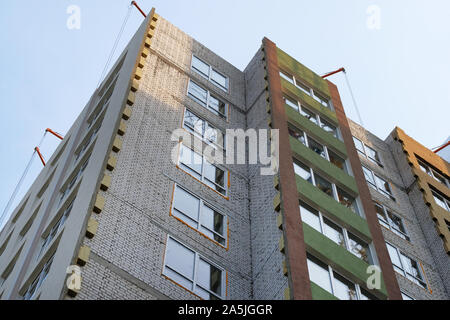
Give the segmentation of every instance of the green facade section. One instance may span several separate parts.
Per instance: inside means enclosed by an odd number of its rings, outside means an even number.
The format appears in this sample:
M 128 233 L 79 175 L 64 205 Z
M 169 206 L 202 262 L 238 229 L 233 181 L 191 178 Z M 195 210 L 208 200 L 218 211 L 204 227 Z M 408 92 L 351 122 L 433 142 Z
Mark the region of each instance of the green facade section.
M 289 121 L 300 129 L 311 135 L 320 142 L 324 144 L 328 147 L 339 153 L 345 158 L 347 158 L 347 153 L 345 145 L 342 141 L 338 139 L 330 133 L 321 128 L 317 125 L 312 122 L 291 107 L 285 104 L 285 110 L 287 117 Z
M 322 117 L 323 117 L 332 123 L 337 126 L 339 125 L 335 112 L 319 103 L 315 99 L 308 95 L 291 83 L 283 78 L 279 78 L 281 79 L 281 85 L 283 93 L 287 94 L 288 96 L 301 102 L 302 104 L 313 112 L 318 113 Z
M 366 220 L 361 217 L 348 208 L 338 202 L 307 181 L 296 175 L 296 179 L 297 189 L 300 195 L 301 195 L 316 205 L 319 210 L 329 215 L 331 218 L 334 217 L 336 221 L 346 228 L 357 232 L 366 242 L 371 242 L 372 238 Z
M 308 68 L 293 58 L 283 51 L 277 47 L 277 53 L 278 61 L 279 65 L 282 69 L 292 73 L 296 77 L 306 82 L 306 84 L 326 95 L 330 98 L 330 94 L 327 82 L 318 75 Z
M 324 289 L 313 282 L 311 282 L 311 287 L 312 299 L 315 300 L 339 300 L 339 299 Z
M 360 285 L 366 286 L 367 279 L 371 274 L 367 273 L 368 264 L 351 253 L 305 223 L 303 223 L 304 240 L 311 254 L 318 255 L 317 258 L 326 260 L 323 262 L 331 261 L 331 267 L 341 274 L 344 270 L 349 274 L 343 274 L 343 276 L 349 277 Z M 383 278 L 381 275 L 381 289 L 377 290 L 386 298 L 387 294 Z
M 298 156 L 298 158 L 306 160 L 306 164 L 314 168 L 317 168 L 321 171 L 340 187 L 344 186 L 355 194 L 358 195 L 358 190 L 355 179 L 344 171 L 325 159 L 309 148 L 296 139 L 290 136 L 289 138 L 292 152 Z

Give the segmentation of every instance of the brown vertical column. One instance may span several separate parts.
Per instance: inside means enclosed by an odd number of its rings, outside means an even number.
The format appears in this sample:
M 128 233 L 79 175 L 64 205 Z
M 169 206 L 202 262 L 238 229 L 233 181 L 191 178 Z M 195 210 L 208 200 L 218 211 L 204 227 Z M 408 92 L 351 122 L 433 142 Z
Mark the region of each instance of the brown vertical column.
M 283 213 L 283 227 L 285 242 L 286 263 L 288 270 L 288 277 L 291 299 L 302 300 L 312 299 L 310 283 L 306 257 L 306 251 L 300 214 L 298 195 L 289 140 L 289 136 L 286 116 L 284 107 L 279 70 L 276 44 L 264 37 L 263 43 L 265 51 L 267 70 L 269 82 L 269 87 L 270 101 L 272 109 L 272 123 L 273 129 L 279 129 L 279 169 L 282 215 Z
M 402 300 L 401 294 L 400 290 L 384 239 L 382 232 L 372 200 L 369 189 L 366 182 L 359 157 L 353 141 L 352 135 L 349 126 L 341 101 L 337 86 L 327 80 L 328 85 L 332 100 L 337 116 L 349 159 L 359 192 L 360 199 L 363 207 L 376 252 L 383 275 L 384 280 L 389 299 L 394 300 Z

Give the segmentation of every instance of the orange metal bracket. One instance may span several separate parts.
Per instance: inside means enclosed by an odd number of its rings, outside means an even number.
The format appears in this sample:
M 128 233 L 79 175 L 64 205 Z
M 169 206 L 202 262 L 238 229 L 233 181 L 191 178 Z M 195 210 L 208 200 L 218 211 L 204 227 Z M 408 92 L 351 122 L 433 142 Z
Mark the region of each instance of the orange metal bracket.
M 146 19 L 147 16 L 144 12 L 139 6 L 136 2 L 137 1 L 132 1 L 131 4 L 132 6 L 133 4 Z
M 322 76 L 322 78 L 325 78 L 340 72 L 344 72 L 345 74 L 345 70 L 344 68 L 340 68 L 340 69 L 333 71 Z
M 446 143 L 445 144 L 434 151 L 432 152 L 436 153 L 448 146 L 450 145 L 450 141 L 449 141 Z
M 62 136 L 59 134 L 48 128 L 47 127 L 46 132 L 48 132 L 52 134 L 62 140 L 64 139 L 63 136 Z
M 40 151 L 39 147 L 35 147 L 35 151 L 36 151 L 44 167 L 46 164 L 42 155 Z

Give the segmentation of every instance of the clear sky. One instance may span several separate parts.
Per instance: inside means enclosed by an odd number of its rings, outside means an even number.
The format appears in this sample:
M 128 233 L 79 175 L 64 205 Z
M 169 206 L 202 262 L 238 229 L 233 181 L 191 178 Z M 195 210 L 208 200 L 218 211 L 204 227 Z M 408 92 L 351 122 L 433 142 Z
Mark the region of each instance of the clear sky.
M 450 24 L 449 20 L 450 0 L 370 0 L 291 0 L 230 0 L 226 1 L 204 0 L 138 0 L 139 5 L 147 12 L 154 6 L 159 14 L 237 67 L 243 70 L 261 44 L 264 35 L 275 42 L 278 46 L 314 71 L 320 74 L 342 67 L 346 68 L 366 128 L 383 139 L 397 126 L 429 148 L 441 145 L 450 133 L 448 122 L 450 113 Z M 3 137 L 0 141 L 0 215 L 46 127 L 65 134 L 94 91 L 128 8 L 130 0 L 41 0 L 37 1 L 0 1 L 0 106 L 2 113 L 1 122 Z M 339 88 L 347 115 L 354 120 L 358 120 L 342 73 L 330 78 Z M 120 53 L 144 18 L 137 11 L 133 10 L 116 54 Z M 81 29 L 68 30 L 66 22 L 69 16 L 66 8 L 76 4 L 81 10 Z M 29 174 L 15 202 L 18 202 L 43 166 L 36 157 Z M 47 136 L 42 146 L 43 154 L 48 160 L 59 142 L 55 137 Z M 374 11 L 367 10 L 371 6 L 376 6 L 380 20 L 374 20 Z

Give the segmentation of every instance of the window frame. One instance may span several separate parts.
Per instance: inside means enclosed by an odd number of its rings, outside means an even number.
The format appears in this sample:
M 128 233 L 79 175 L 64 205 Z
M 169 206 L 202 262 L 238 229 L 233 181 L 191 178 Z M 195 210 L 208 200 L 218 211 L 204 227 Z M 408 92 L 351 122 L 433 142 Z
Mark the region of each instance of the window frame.
M 210 90 L 206 89 L 191 79 L 190 78 L 188 83 L 187 90 L 187 96 L 191 99 L 199 104 L 203 107 L 217 116 L 223 119 L 228 120 L 229 104 L 225 102 L 220 98 L 217 98 L 215 94 L 211 94 Z M 201 100 L 191 93 L 190 88 L 190 86 L 191 82 L 203 90 L 206 91 L 206 101 Z M 215 99 L 224 104 L 225 108 L 224 113 L 222 113 L 218 111 L 211 107 L 210 106 L 211 97 Z
M 55 255 L 54 253 L 47 261 L 40 270 L 38 274 L 30 284 L 25 292 L 23 296 L 23 300 L 31 300 L 36 294 L 41 287 L 50 272 Z M 33 285 L 36 284 L 35 286 Z
M 362 165 L 362 168 L 366 182 L 368 185 L 377 191 L 390 199 L 394 201 L 396 201 L 396 199 L 394 195 L 392 186 L 390 181 L 386 180 L 372 170 Z M 389 186 L 389 189 L 390 193 L 388 192 L 383 188 L 382 188 L 378 185 L 378 181 L 377 178 L 385 183 Z M 365 169 L 370 173 L 373 181 L 368 181 L 366 176 L 365 173 Z
M 412 282 L 419 286 L 423 289 L 428 290 L 428 284 L 426 279 L 425 272 L 421 263 L 412 258 L 397 247 L 390 243 L 386 241 L 386 245 L 391 247 L 396 250 L 397 258 L 401 265 L 399 266 L 392 262 L 392 258 L 390 256 L 394 270 Z M 418 267 L 417 270 L 421 277 L 420 279 L 411 274 L 406 270 L 402 256 L 409 259 L 417 264 Z M 391 251 L 388 250 L 389 256 Z
M 362 239 L 354 233 L 350 231 L 344 227 L 340 224 L 334 221 L 334 219 L 329 217 L 328 215 L 324 215 L 321 210 L 315 208 L 302 200 L 300 200 L 299 203 L 300 214 L 302 221 L 310 226 L 335 243 L 335 241 L 327 236 L 324 231 L 325 222 L 324 219 L 326 219 L 330 221 L 334 224 L 341 228 L 342 232 L 343 239 L 344 241 L 343 245 L 336 244 L 342 247 L 355 256 L 365 262 L 372 265 L 374 260 L 372 254 L 372 250 L 369 243 L 367 243 Z M 362 258 L 357 256 L 352 250 L 350 244 L 350 240 L 349 233 L 363 242 L 367 245 L 368 253 L 368 262 Z M 318 214 L 320 227 L 320 231 L 303 220 L 302 211 L 302 203 L 314 210 Z M 309 211 L 306 207 L 305 209 Z
M 230 80 L 228 76 L 214 68 L 213 68 L 211 64 L 205 62 L 204 60 L 193 54 L 191 60 L 191 70 L 192 70 L 198 74 L 206 79 L 217 87 L 224 91 L 228 93 L 229 92 L 230 84 Z M 194 59 L 196 59 L 203 63 L 207 66 L 209 67 L 208 75 L 205 74 L 201 71 L 198 68 L 194 67 Z M 226 83 L 226 87 L 223 86 L 213 79 L 213 72 L 217 73 L 218 74 L 224 78 Z
M 383 213 L 387 220 L 381 219 L 378 212 L 375 213 L 377 213 L 377 217 L 380 225 L 389 230 L 395 234 L 403 239 L 408 241 L 411 242 L 408 230 L 405 226 L 404 219 L 396 214 L 389 208 L 389 211 L 388 209 L 385 205 L 378 203 L 380 202 L 373 201 L 375 207 L 378 207 L 377 206 L 382 209 Z M 400 220 L 405 231 L 406 232 L 403 232 L 394 226 L 392 225 L 391 221 L 392 219 L 388 215 L 392 215 Z M 381 222 L 379 221 L 382 220 Z
M 438 191 L 433 188 L 430 187 L 430 188 L 435 204 L 444 210 L 450 212 L 450 201 L 446 196 L 442 194 Z M 447 207 L 444 207 L 438 203 L 439 202 L 435 199 L 437 198 Z M 440 198 L 442 199 L 439 199 Z
M 183 122 L 182 127 L 189 132 L 200 139 L 207 144 L 210 145 L 215 148 L 216 147 L 220 148 L 223 151 L 225 151 L 226 143 L 226 135 L 222 130 L 217 128 L 213 125 L 207 120 L 202 117 L 198 116 L 195 112 L 193 112 L 188 108 L 186 106 L 184 111 L 183 118 Z M 186 124 L 186 113 L 188 112 L 192 114 L 196 117 L 203 122 L 202 129 L 202 136 L 194 129 L 196 128 L 191 128 L 187 125 Z M 209 129 L 215 130 L 220 132 L 222 136 L 223 143 L 223 147 L 215 142 L 212 141 L 207 138 L 206 133 Z
M 167 235 L 166 243 L 163 261 L 162 275 L 169 279 L 184 289 L 195 295 L 203 300 L 208 300 L 201 297 L 195 290 L 198 285 L 197 282 L 197 277 L 199 261 L 201 260 L 210 265 L 216 268 L 221 271 L 221 296 L 213 292 L 209 289 L 207 289 L 200 285 L 201 289 L 211 294 L 220 300 L 225 300 L 227 293 L 227 271 L 223 268 L 206 258 L 195 250 L 179 241 L 170 235 Z M 192 273 L 192 279 L 190 279 L 176 271 L 175 269 L 167 264 L 167 254 L 170 240 L 176 242 L 185 249 L 194 253 L 194 263 Z M 184 278 L 192 283 L 192 290 L 185 287 L 170 276 L 166 273 L 166 268 L 168 268 L 173 272 Z
M 363 156 L 371 162 L 377 165 L 382 168 L 384 168 L 383 161 L 382 156 L 381 158 L 380 152 L 373 147 L 367 145 L 360 139 L 354 136 L 352 136 L 355 147 L 355 148 L 359 154 Z M 370 156 L 366 149 L 367 148 L 374 151 L 380 160 L 379 161 Z M 361 143 L 362 147 L 363 150 L 358 149 L 356 146 L 355 140 L 359 141 Z
M 182 222 L 215 243 L 225 248 L 228 248 L 228 237 L 229 219 L 227 215 L 223 213 L 214 206 L 208 202 L 179 185 L 175 183 L 174 185 L 172 202 L 170 214 L 176 218 L 182 220 Z M 195 220 L 182 211 L 176 208 L 175 205 L 176 193 L 177 189 L 181 189 L 192 197 L 198 200 L 197 216 Z M 204 209 L 206 207 L 221 215 L 223 218 L 223 229 L 224 233 L 223 235 L 215 231 L 204 225 L 203 226 L 202 220 Z M 204 232 L 203 233 L 202 228 L 206 229 L 213 234 L 218 236 L 224 240 L 224 244 L 212 238 Z M 193 220 L 197 224 L 196 228 L 174 212 L 177 211 L 183 216 L 186 216 L 189 220 Z
M 339 169 L 343 170 L 343 171 L 349 175 L 351 175 L 350 173 L 347 159 L 344 159 L 339 153 L 334 150 L 329 150 L 328 146 L 319 142 L 308 134 L 305 131 L 298 128 L 294 125 L 290 123 L 288 123 L 288 127 L 289 135 L 295 139 L 297 139 L 297 140 L 308 148 L 316 153 L 320 156 L 325 159 Z M 316 143 L 323 147 L 325 155 L 325 157 L 322 156 L 313 150 L 310 146 L 310 140 L 312 140 Z M 341 168 L 335 165 L 331 160 L 329 152 L 331 152 L 330 151 L 343 160 L 343 162 L 344 168 Z M 302 141 L 297 138 L 290 135 L 290 131 L 296 131 L 300 134 L 301 133 L 297 131 L 301 131 L 302 134 L 303 132 L 303 141 Z
M 180 142 L 178 157 L 177 167 L 179 168 L 193 177 L 207 186 L 221 195 L 226 198 L 228 197 L 229 187 L 229 170 L 225 168 L 220 167 L 214 164 L 209 162 L 207 158 L 202 154 L 200 154 L 196 151 Z M 187 149 L 194 153 L 202 159 L 201 168 L 201 173 L 199 173 L 181 161 L 182 151 L 183 147 Z M 205 176 L 205 171 L 206 163 L 224 172 L 223 173 L 224 185 L 222 186 L 212 181 Z M 219 190 L 211 186 L 209 183 L 211 183 L 216 186 Z M 225 193 L 220 192 L 220 189 L 223 189 Z
M 305 164 L 300 160 L 295 157 L 293 157 L 294 174 L 298 175 L 295 171 L 295 165 L 301 167 L 302 165 L 309 169 L 311 182 L 300 176 L 299 177 L 310 183 L 314 186 L 318 188 L 316 181 L 316 175 L 323 179 L 327 182 L 332 185 L 332 196 L 328 195 L 340 204 L 347 208 L 356 214 L 362 217 L 361 207 L 358 200 L 358 196 L 355 197 L 343 188 L 339 186 L 339 188 L 347 193 L 354 198 L 353 206 L 355 210 L 346 206 L 340 202 L 339 198 L 338 189 L 337 191 L 338 186 L 334 182 L 330 182 L 327 178 L 324 178 L 321 174 L 317 174 L 311 167 Z M 294 163 L 299 161 L 300 165 L 296 163 Z M 303 170 L 306 171 L 304 167 Z
M 280 69 L 279 71 L 280 77 L 284 78 L 287 82 L 288 81 L 303 92 L 304 93 L 308 95 L 323 106 L 324 107 L 334 111 L 334 109 L 331 98 L 329 99 L 317 89 L 313 89 L 311 86 L 307 85 L 302 81 L 296 78 L 296 76 L 290 74 L 290 73 Z M 287 78 L 291 79 L 291 81 L 290 82 Z M 283 73 L 284 77 L 281 75 Z
M 421 158 L 416 155 L 415 154 L 417 162 L 421 171 L 427 174 L 431 177 L 436 181 L 448 188 L 450 188 L 450 182 L 448 178 L 438 170 L 434 168 L 427 162 Z M 441 179 L 437 178 L 441 176 Z

